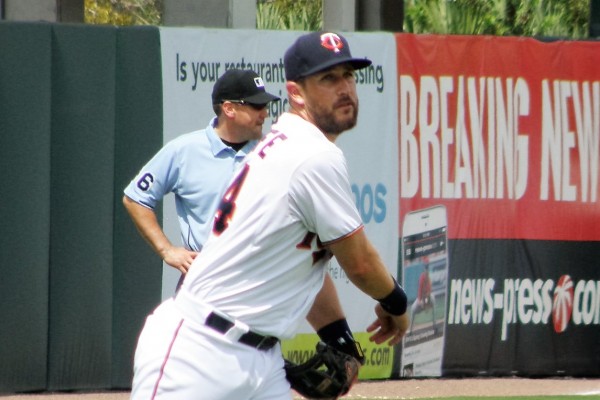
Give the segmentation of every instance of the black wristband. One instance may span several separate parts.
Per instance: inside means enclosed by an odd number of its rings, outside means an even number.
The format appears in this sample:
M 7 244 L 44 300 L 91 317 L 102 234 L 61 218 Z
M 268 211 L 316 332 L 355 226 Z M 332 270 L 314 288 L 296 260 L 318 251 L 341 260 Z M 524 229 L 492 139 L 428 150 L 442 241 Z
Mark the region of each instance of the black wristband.
M 391 293 L 385 297 L 381 299 L 376 299 L 380 304 L 384 310 L 393 315 L 401 315 L 405 313 L 407 309 L 407 297 L 402 287 L 398 283 L 395 278 L 391 277 L 394 280 L 395 286 Z
M 345 318 L 333 322 L 323 327 L 317 331 L 319 338 L 325 343 L 341 351 L 354 357 L 362 363 L 364 363 L 364 355 L 360 346 L 354 339 L 346 319 Z
M 317 333 L 321 340 L 326 343 L 332 345 L 336 342 L 341 338 L 354 340 L 354 339 L 346 319 L 344 318 L 333 322 L 323 327 L 317 331 Z

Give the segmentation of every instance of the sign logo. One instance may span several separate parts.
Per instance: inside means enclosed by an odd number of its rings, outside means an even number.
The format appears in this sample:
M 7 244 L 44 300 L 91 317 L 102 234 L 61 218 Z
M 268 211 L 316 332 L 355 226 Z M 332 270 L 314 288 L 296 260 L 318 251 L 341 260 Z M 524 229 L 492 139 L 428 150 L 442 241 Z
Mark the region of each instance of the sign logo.
M 552 318 L 555 332 L 560 333 L 564 332 L 567 328 L 569 320 L 570 321 L 573 308 L 574 290 L 573 283 L 569 275 L 562 275 L 560 278 L 554 291 Z
M 329 50 L 336 52 L 340 52 L 344 45 L 342 41 L 338 35 L 334 33 L 326 33 L 320 36 L 321 42 L 321 46 Z
M 600 280 L 573 280 L 570 275 L 564 274 L 556 281 L 551 279 L 511 278 L 498 279 L 502 284 L 501 288 L 497 286 L 496 278 L 462 279 L 451 279 L 449 294 L 448 325 L 493 324 L 496 310 L 500 313 L 501 341 L 507 341 L 510 327 L 516 325 L 551 325 L 557 335 L 566 331 L 569 325 L 582 326 L 600 326 Z

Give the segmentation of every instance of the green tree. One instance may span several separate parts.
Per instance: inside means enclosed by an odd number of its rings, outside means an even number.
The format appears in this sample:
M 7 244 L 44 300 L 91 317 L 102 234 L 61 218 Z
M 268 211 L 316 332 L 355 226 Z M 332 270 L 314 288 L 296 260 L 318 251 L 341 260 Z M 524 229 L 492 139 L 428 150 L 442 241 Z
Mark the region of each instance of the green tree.
M 431 0 L 405 0 L 405 10 L 404 31 L 415 33 L 466 34 L 478 34 L 550 37 L 577 38 L 585 38 L 588 34 L 590 5 L 590 0 Z
M 323 13 L 322 0 L 257 0 L 257 29 L 286 30 L 314 31 L 322 29 L 323 21 Z
M 478 0 L 458 0 L 454 1 L 440 0 L 406 0 L 405 5 L 405 13 L 404 28 L 405 32 L 420 33 L 461 34 L 485 34 L 500 35 L 505 33 L 502 17 L 502 10 L 499 6 L 500 1 Z
M 84 0 L 84 22 L 91 24 L 130 25 L 161 25 L 163 5 L 162 0 Z
M 590 7 L 590 0 L 536 0 L 517 2 L 513 0 L 514 4 L 515 12 L 514 22 L 512 26 L 511 34 L 515 35 L 532 36 L 544 36 L 578 38 L 584 38 L 588 36 L 589 29 Z
M 590 0 L 403 0 L 405 9 L 404 31 L 415 33 L 463 34 L 475 35 L 479 34 L 569 38 L 579 39 L 588 37 L 590 12 Z M 257 29 L 316 31 L 323 28 L 323 7 L 322 0 L 256 0 L 257 8 Z M 85 22 L 95 24 L 132 25 L 160 25 L 162 20 L 163 0 L 85 0 Z

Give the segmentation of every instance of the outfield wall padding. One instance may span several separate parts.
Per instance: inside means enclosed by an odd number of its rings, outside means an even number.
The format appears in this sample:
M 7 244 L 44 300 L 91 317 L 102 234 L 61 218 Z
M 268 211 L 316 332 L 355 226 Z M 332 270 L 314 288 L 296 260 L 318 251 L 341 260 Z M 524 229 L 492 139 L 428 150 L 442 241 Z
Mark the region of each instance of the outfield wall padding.
M 35 391 L 54 391 L 126 388 L 130 386 L 135 342 L 145 316 L 160 300 L 162 264 L 135 230 L 121 204 L 122 190 L 138 169 L 162 144 L 162 109 L 160 68 L 160 42 L 157 28 L 124 28 L 63 24 L 25 23 L 0 23 L 0 164 L 5 183 L 0 190 L 0 217 L 2 222 L 0 246 L 2 278 L 0 282 L 0 301 L 7 306 L 0 311 L 0 393 Z
M 0 391 L 42 390 L 46 388 L 48 346 L 49 252 L 51 184 L 50 180 L 51 114 L 51 61 L 52 57 L 51 36 L 52 29 L 50 25 L 0 24 L 0 171 L 4 182 L 0 186 L 0 261 L 1 265 L 0 296 L 0 361 Z

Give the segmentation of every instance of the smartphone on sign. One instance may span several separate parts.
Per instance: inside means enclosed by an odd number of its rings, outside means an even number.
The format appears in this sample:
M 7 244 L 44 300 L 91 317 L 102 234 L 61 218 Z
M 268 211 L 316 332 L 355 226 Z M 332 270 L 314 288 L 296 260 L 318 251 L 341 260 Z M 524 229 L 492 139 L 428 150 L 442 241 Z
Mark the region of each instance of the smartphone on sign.
M 440 205 L 407 213 L 403 221 L 402 238 L 401 276 L 408 300 L 408 311 L 411 318 L 410 328 L 403 340 L 401 374 L 406 377 L 432 377 L 441 376 L 443 356 L 448 279 L 447 216 L 445 207 Z

